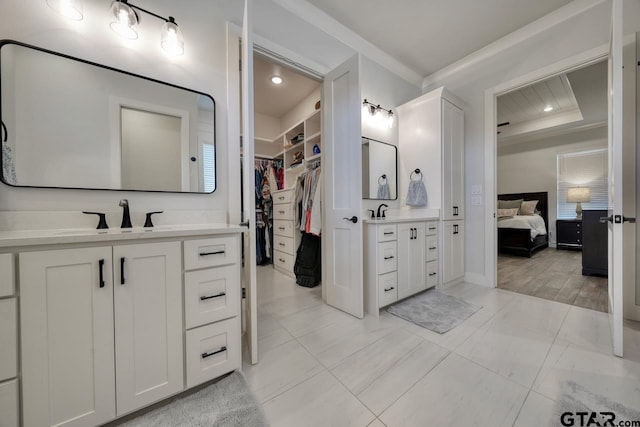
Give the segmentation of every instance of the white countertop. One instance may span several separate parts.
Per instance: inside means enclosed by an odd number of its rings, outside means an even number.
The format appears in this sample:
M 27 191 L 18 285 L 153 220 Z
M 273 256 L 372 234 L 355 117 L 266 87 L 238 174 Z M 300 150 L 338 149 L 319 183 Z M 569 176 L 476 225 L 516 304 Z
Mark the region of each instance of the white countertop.
M 238 225 L 218 224 L 188 224 L 186 225 L 174 225 L 158 226 L 148 229 L 140 227 L 136 227 L 129 229 L 112 228 L 107 230 L 87 229 L 28 230 L 14 231 L 0 231 L 0 248 L 23 246 L 103 242 L 122 241 L 144 239 L 180 237 L 203 236 L 239 233 L 247 229 Z
M 384 219 L 374 219 L 368 218 L 363 220 L 364 223 L 371 224 L 378 224 L 397 223 L 414 222 L 439 220 L 439 216 L 434 216 L 432 217 L 388 217 Z

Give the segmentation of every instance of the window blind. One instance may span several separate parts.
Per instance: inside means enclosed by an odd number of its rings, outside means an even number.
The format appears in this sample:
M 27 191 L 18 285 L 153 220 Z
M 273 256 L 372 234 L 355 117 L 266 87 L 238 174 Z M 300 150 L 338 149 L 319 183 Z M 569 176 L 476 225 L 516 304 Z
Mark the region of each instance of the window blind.
M 212 144 L 202 144 L 203 172 L 204 192 L 212 192 L 215 188 L 216 184 L 215 179 L 215 172 L 214 168 L 215 164 L 215 146 Z
M 567 197 L 568 189 L 572 187 L 587 187 L 590 191 L 590 201 L 581 203 L 583 210 L 592 209 L 607 209 L 608 205 L 608 153 L 606 149 L 588 151 L 557 155 L 557 218 L 562 219 L 576 218 L 576 203 L 567 203 Z

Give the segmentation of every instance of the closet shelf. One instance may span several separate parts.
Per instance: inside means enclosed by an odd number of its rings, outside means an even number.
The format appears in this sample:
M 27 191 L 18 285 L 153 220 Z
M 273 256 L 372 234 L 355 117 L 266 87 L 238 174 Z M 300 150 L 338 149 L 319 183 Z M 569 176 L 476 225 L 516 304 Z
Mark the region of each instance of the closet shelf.
M 311 156 L 305 159 L 305 160 L 307 163 L 311 162 L 315 160 L 319 160 L 321 158 L 321 154 L 318 154 Z
M 321 134 L 321 132 L 317 132 L 306 138 L 307 143 L 308 142 L 311 142 L 319 138 Z

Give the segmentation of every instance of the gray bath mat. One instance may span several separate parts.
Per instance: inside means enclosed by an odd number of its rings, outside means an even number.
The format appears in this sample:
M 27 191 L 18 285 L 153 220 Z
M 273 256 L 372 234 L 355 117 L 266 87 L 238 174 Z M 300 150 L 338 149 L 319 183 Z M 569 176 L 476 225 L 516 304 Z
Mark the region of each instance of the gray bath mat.
M 250 391 L 242 374 L 235 372 L 225 378 L 192 394 L 174 401 L 119 425 L 129 427 L 173 427 L 178 426 L 201 427 L 245 427 L 249 426 L 268 427 L 268 423 L 259 404 Z
M 433 331 L 442 334 L 454 328 L 482 307 L 467 302 L 459 298 L 442 293 L 436 290 L 429 290 L 395 304 L 387 308 L 387 312 L 425 328 Z

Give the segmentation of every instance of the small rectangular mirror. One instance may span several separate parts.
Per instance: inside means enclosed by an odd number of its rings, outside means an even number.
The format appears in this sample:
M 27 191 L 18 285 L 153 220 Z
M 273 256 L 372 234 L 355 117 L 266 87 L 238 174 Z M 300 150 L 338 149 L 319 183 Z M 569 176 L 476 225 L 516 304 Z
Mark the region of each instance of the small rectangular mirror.
M 216 189 L 215 152 L 215 100 L 206 94 L 13 41 L 1 41 L 0 46 L 0 116 L 2 123 L 2 182 L 12 186 L 173 192 L 210 193 Z
M 397 147 L 393 145 L 365 137 L 362 137 L 362 189 L 363 199 L 386 200 L 397 200 Z

